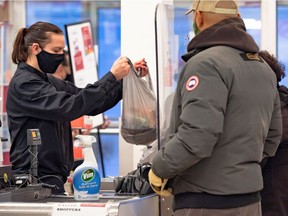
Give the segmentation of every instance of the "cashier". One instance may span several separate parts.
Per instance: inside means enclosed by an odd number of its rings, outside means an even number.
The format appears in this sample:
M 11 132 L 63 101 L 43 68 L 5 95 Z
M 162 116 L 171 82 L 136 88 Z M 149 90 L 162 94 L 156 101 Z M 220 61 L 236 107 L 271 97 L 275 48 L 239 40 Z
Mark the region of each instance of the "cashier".
M 60 194 L 64 192 L 64 184 L 72 167 L 71 161 L 67 160 L 65 150 L 73 143 L 68 144 L 64 142 L 64 131 L 62 126 L 64 122 L 69 122 L 84 115 L 96 115 L 105 111 L 116 105 L 122 98 L 122 78 L 129 74 L 129 66 L 127 57 L 119 57 L 113 64 L 109 72 L 102 78 L 98 81 L 83 88 L 78 88 L 70 82 L 66 82 L 56 78 L 51 75 L 63 60 L 64 56 L 63 52 L 65 45 L 65 39 L 62 30 L 58 27 L 50 23 L 44 22 L 36 22 L 28 28 L 24 28 L 20 29 L 14 42 L 12 57 L 12 61 L 18 65 L 17 69 L 9 85 L 6 108 L 7 106 L 8 123 L 11 140 L 10 159 L 12 166 L 13 174 L 22 175 L 30 175 L 31 157 L 38 157 L 38 182 L 50 185 L 54 194 Z M 39 129 L 41 135 L 42 143 L 38 148 L 38 155 L 31 155 L 27 141 L 27 129 Z M 145 61 L 142 59 L 134 64 L 137 69 L 147 70 Z

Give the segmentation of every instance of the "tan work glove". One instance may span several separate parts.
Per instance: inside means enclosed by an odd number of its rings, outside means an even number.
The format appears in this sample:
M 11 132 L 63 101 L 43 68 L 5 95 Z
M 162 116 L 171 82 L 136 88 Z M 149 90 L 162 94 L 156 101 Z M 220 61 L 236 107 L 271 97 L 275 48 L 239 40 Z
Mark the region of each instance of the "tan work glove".
M 154 191 L 156 193 L 160 196 L 166 197 L 171 196 L 172 190 L 171 188 L 165 189 L 166 184 L 168 181 L 168 179 L 164 179 L 160 178 L 154 174 L 154 173 L 151 168 L 148 174 L 148 176 L 149 182 L 151 187 Z

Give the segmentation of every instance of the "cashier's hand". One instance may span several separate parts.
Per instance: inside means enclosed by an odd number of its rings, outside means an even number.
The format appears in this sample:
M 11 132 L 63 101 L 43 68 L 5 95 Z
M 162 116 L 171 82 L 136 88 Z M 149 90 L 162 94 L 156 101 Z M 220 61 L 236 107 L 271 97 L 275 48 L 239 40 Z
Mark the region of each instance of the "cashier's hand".
M 148 174 L 148 176 L 149 182 L 151 187 L 154 191 L 156 193 L 160 196 L 165 197 L 171 196 L 172 190 L 171 188 L 165 189 L 165 187 L 168 181 L 168 179 L 163 179 L 155 175 L 151 168 Z
M 135 62 L 134 65 L 135 69 L 140 72 L 141 73 L 139 73 L 141 77 L 142 77 L 146 76 L 148 72 L 148 68 L 147 63 L 143 57 L 141 60 Z
M 122 57 L 122 56 L 118 58 L 113 64 L 110 70 L 113 75 L 114 75 L 117 80 L 120 80 L 127 75 L 128 75 L 130 66 L 128 63 L 128 59 L 126 57 Z

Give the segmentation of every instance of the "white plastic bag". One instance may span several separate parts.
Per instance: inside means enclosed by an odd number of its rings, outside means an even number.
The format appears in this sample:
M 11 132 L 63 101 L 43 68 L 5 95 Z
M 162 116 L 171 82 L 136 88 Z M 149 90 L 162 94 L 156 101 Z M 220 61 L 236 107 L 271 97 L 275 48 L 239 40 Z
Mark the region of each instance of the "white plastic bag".
M 130 63 L 130 69 L 129 73 L 123 80 L 123 97 L 122 118 L 121 133 L 125 141 L 132 144 L 141 145 L 147 145 L 151 143 L 156 140 L 156 99 L 155 94 L 153 90 L 151 79 L 149 72 L 145 77 L 140 77 L 138 73 L 135 69 L 132 63 Z

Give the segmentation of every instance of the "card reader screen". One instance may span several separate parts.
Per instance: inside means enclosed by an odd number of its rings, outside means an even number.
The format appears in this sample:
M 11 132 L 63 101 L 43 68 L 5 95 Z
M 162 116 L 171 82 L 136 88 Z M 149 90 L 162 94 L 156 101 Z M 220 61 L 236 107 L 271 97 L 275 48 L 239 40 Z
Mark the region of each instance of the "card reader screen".
M 33 138 L 37 138 L 37 133 L 34 131 L 32 131 L 32 136 Z

